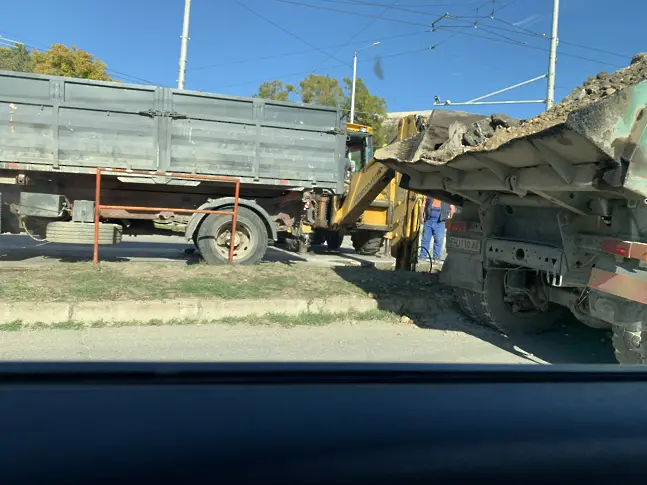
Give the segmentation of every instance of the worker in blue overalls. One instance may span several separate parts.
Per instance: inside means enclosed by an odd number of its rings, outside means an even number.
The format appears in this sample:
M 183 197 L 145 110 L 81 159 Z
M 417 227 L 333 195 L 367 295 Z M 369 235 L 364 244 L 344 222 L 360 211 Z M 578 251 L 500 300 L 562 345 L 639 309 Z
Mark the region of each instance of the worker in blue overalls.
M 425 200 L 422 213 L 423 217 L 423 229 L 421 247 L 419 258 L 421 260 L 426 260 L 431 256 L 433 261 L 441 261 L 443 245 L 445 240 L 445 222 L 452 217 L 455 211 L 455 207 L 445 202 L 427 197 Z M 430 249 L 432 239 L 433 237 L 433 253 Z

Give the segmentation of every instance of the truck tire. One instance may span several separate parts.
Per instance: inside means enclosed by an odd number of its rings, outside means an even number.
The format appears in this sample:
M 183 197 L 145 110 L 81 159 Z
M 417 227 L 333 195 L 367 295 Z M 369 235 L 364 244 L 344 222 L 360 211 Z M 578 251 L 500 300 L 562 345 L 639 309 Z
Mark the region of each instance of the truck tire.
M 317 229 L 313 231 L 313 233 L 311 243 L 313 245 L 323 245 L 326 241 L 326 235 L 325 231 L 320 229 Z
M 616 360 L 621 364 L 643 364 L 641 348 L 641 330 L 636 331 L 623 325 L 613 325 L 613 332 L 612 341 Z
M 53 243 L 94 244 L 94 223 L 88 223 L 55 221 L 47 224 L 46 229 L 46 240 Z M 119 224 L 112 224 L 100 223 L 98 243 L 102 245 L 118 244 L 122 241 L 123 229 Z
M 361 230 L 353 233 L 351 237 L 353 246 L 358 253 L 362 255 L 373 255 L 377 254 L 382 246 L 384 238 L 384 233 L 380 231 Z
M 493 328 L 507 335 L 540 333 L 547 330 L 555 325 L 559 319 L 566 317 L 568 309 L 550 303 L 548 311 L 524 314 L 513 311 L 504 299 L 505 292 L 504 285 L 505 271 L 494 270 L 486 273 L 484 285 L 484 292 L 480 294 L 467 290 L 460 290 L 459 295 L 459 306 L 469 317 L 485 325 Z
M 236 240 L 237 246 L 234 253 L 233 263 L 241 265 L 250 265 L 257 264 L 265 255 L 268 245 L 268 236 L 266 228 L 260 217 L 250 209 L 239 206 L 236 227 Z M 204 260 L 210 264 L 227 264 L 229 260 L 229 243 L 231 239 L 231 233 L 232 217 L 224 214 L 211 214 L 203 221 L 198 230 L 197 245 Z
M 326 238 L 327 248 L 330 250 L 337 250 L 341 248 L 343 242 L 344 236 L 341 232 L 331 231 L 326 231 Z

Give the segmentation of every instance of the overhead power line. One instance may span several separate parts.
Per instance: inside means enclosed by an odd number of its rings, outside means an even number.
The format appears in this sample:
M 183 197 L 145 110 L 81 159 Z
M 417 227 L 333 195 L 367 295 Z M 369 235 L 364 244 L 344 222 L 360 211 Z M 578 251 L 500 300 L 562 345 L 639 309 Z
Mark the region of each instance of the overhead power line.
M 275 1 L 299 6 L 336 12 L 351 15 L 374 18 L 391 22 L 410 25 L 429 27 L 429 23 L 424 23 L 373 15 L 333 8 L 324 7 L 291 0 L 273 0 Z M 569 45 L 580 48 L 608 54 L 624 58 L 631 57 L 621 54 L 592 47 L 580 44 L 571 43 L 560 39 L 560 44 Z M 518 32 L 511 29 L 489 25 L 485 28 L 496 30 L 506 31 L 548 40 L 543 34 Z M 465 21 L 465 15 L 455 16 L 449 14 L 445 18 L 449 20 L 460 20 Z M 499 12 L 504 8 L 516 2 L 518 0 L 511 0 L 511 1 L 496 9 L 495 12 Z M 463 35 L 470 35 L 474 37 L 475 35 L 460 31 L 454 31 L 454 36 Z M 473 11 L 481 8 L 491 2 L 488 2 L 472 10 Z M 603 64 L 612 65 L 614 64 L 602 61 L 595 61 Z M 592 59 L 581 56 L 576 56 L 591 61 Z M 485 38 L 493 40 L 492 38 L 483 36 L 475 36 Z M 573 58 L 575 54 L 564 54 Z M 439 30 L 439 25 L 434 29 Z M 454 28 L 463 26 L 451 26 Z M 477 28 L 481 25 L 477 23 Z M 524 43 L 519 41 L 519 45 Z M 513 42 L 508 39 L 507 42 Z M 528 47 L 533 48 L 529 44 Z
M 124 72 L 120 71 L 114 69 L 106 68 L 106 72 L 110 74 L 114 78 L 121 81 L 138 84 L 161 85 L 161 83 L 156 83 L 152 81 L 139 77 L 128 74 Z M 42 51 L 48 50 L 48 48 L 41 46 L 37 46 L 24 42 L 17 40 L 11 40 L 4 38 L 0 36 L 0 39 L 6 40 L 14 44 L 21 44 L 31 49 Z
M 472 33 L 463 32 L 459 32 L 460 34 L 478 38 L 486 39 L 492 41 L 513 45 L 545 52 L 549 52 L 549 49 L 544 47 L 527 44 L 521 44 L 503 39 L 480 35 Z M 576 55 L 576 54 L 560 52 L 560 56 L 564 56 L 589 61 L 595 63 L 603 64 L 619 68 L 626 67 L 623 66 L 583 56 Z M 452 32 L 456 32 L 450 27 L 439 27 L 436 29 Z
M 275 54 L 267 56 L 253 57 L 200 66 L 186 69 L 189 70 L 201 70 L 214 68 L 237 64 L 242 64 L 252 62 L 275 59 L 306 54 L 314 52 L 318 52 L 318 49 L 304 49 L 304 50 Z M 381 41 L 422 35 L 424 34 L 428 35 L 429 33 L 427 29 L 414 32 L 393 35 L 389 36 L 380 36 Z M 322 49 L 331 49 L 363 44 L 373 41 L 371 40 L 359 40 L 353 42 L 322 47 Z
M 373 25 L 376 21 L 376 19 L 371 19 L 365 26 L 358 31 L 351 37 L 347 43 L 348 44 Z M 331 58 L 335 55 L 340 52 L 343 47 L 340 47 L 334 52 L 332 56 L 330 56 L 323 62 L 324 64 Z M 381 15 L 383 14 L 388 10 L 388 6 L 379 14 Z M 398 0 L 393 0 L 390 6 L 393 6 Z
M 317 50 L 322 53 L 335 59 L 340 62 L 345 62 L 333 56 L 332 56 L 323 50 L 299 36 L 288 30 L 284 28 L 275 22 L 256 11 L 238 0 L 232 0 L 237 4 L 248 11 L 269 23 L 280 30 L 312 48 Z

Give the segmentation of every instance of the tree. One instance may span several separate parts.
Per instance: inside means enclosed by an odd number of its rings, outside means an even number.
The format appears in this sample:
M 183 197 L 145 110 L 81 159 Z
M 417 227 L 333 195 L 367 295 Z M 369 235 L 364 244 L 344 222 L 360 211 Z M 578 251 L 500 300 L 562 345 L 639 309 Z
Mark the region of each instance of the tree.
M 33 72 L 33 61 L 31 57 L 31 54 L 27 48 L 22 44 L 15 44 L 14 46 L 0 48 L 0 69 L 18 72 Z
M 321 75 L 311 74 L 300 82 L 300 91 L 302 102 L 309 104 L 316 104 L 328 106 L 340 106 L 343 96 L 343 92 L 339 84 L 337 79 Z
M 380 147 L 386 142 L 391 141 L 385 139 L 385 132 L 382 125 L 383 121 L 386 116 L 386 103 L 385 99 L 371 94 L 361 78 L 357 78 L 355 92 L 355 117 L 354 121 L 359 124 L 370 126 L 374 131 L 374 147 Z M 352 79 L 348 78 L 344 78 L 345 93 L 342 104 L 345 115 L 350 115 L 352 84 Z
M 273 100 L 284 101 L 288 100 L 290 94 L 296 91 L 294 86 L 288 83 L 284 86 L 281 80 L 272 80 L 274 81 L 263 82 L 259 87 L 258 92 L 253 96 L 255 97 Z
M 45 74 L 77 78 L 105 81 L 112 81 L 111 76 L 107 74 L 105 64 L 88 52 L 81 50 L 74 46 L 69 48 L 61 44 L 54 44 L 46 51 L 40 52 L 35 50 L 30 54 L 33 62 L 33 72 L 41 74 Z

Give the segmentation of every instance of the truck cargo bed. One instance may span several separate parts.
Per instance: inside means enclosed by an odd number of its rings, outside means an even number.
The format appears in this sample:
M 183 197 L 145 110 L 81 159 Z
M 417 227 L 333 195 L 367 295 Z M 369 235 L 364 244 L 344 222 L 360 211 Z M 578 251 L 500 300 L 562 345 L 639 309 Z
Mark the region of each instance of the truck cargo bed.
M 533 133 L 514 138 L 493 149 L 487 146 L 462 148 L 461 153 L 446 160 L 437 160 L 431 148 L 446 140 L 432 139 L 438 136 L 438 128 L 434 128 L 434 124 L 446 126 L 445 137 L 454 121 L 462 121 L 464 114 L 454 115 L 450 112 L 437 111 L 432 114 L 427 132 L 418 138 L 410 139 L 377 151 L 376 159 L 405 174 L 404 186 L 410 189 L 452 201 L 465 200 L 481 203 L 494 193 L 520 196 L 535 195 L 572 209 L 559 193 L 583 191 L 597 191 L 609 197 L 647 198 L 647 161 L 645 157 L 647 116 L 644 116 L 647 105 L 647 81 L 643 81 L 570 113 L 565 121 Z
M 332 108 L 251 98 L 235 97 L 151 86 L 93 81 L 31 74 L 0 71 L 0 168 L 75 173 L 88 173 L 98 167 L 239 177 L 243 183 L 300 187 L 315 187 L 343 192 L 345 134 L 338 110 Z

